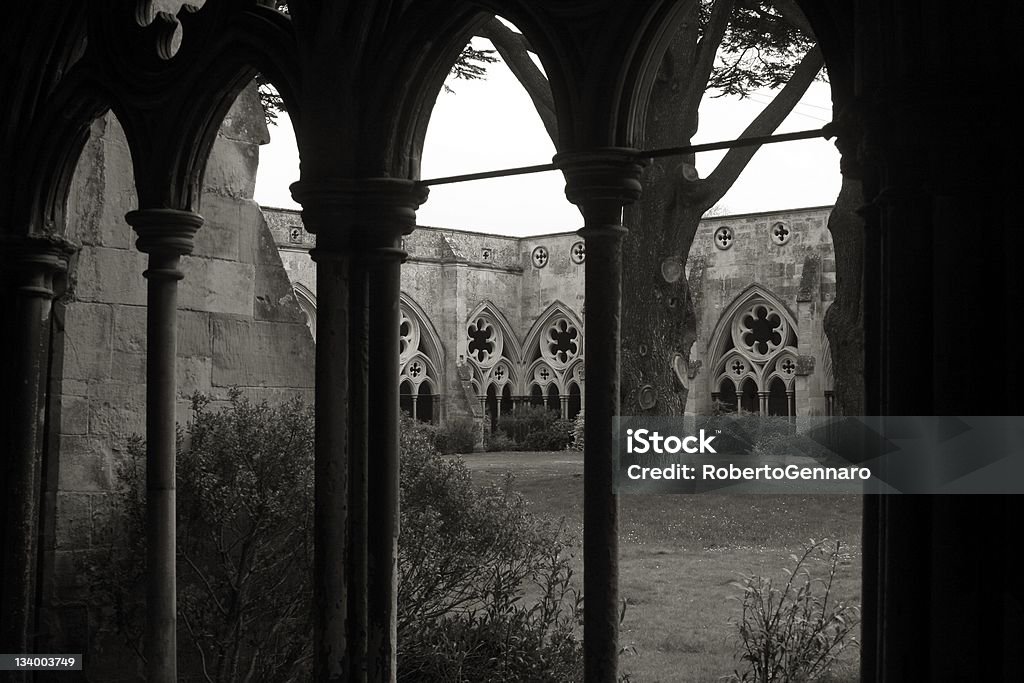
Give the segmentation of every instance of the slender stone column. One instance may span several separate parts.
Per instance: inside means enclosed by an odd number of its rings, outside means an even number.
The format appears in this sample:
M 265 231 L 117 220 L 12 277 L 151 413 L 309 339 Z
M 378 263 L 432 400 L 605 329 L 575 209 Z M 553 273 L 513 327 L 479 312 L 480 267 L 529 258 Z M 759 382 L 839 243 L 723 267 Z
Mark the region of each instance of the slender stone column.
M 568 419 L 568 407 L 569 397 L 566 395 L 560 395 L 561 413 L 561 419 Z
M 566 197 L 581 209 L 585 225 L 579 232 L 586 242 L 587 253 L 585 291 L 588 336 L 585 369 L 588 390 L 585 397 L 584 503 L 584 624 L 585 680 L 589 683 L 612 683 L 618 680 L 618 629 L 619 623 L 617 498 L 613 491 L 612 420 L 620 409 L 620 325 L 622 294 L 622 238 L 626 231 L 622 224 L 623 207 L 640 197 L 642 165 L 637 161 L 634 150 L 607 148 L 593 151 L 557 154 L 553 160 L 567 178 Z
M 758 392 L 759 401 L 759 405 L 760 415 L 764 416 L 768 416 L 768 399 L 769 395 L 768 392 Z
M 304 225 L 318 237 L 313 257 L 317 263 L 318 341 L 316 356 L 316 445 L 314 605 L 314 673 L 316 680 L 337 681 L 364 680 L 390 682 L 396 679 L 398 493 L 399 457 L 399 310 L 401 237 L 414 229 L 416 208 L 425 200 L 426 190 L 412 181 L 383 178 L 303 180 L 291 186 L 293 194 L 303 206 Z
M 47 350 L 54 275 L 67 269 L 67 260 L 73 249 L 70 244 L 58 238 L 13 237 L 0 239 L 0 263 L 9 314 L 4 377 L 5 410 L 0 420 L 3 437 L 0 443 L 0 468 L 4 496 L 0 536 L 3 542 L 2 585 L 0 589 L 0 641 L 9 652 L 33 652 L 35 586 L 40 492 L 40 460 Z M 29 680 L 29 673 L 10 672 L 11 681 Z
M 169 683 L 177 680 L 176 655 L 176 606 L 175 431 L 177 302 L 178 282 L 184 277 L 179 268 L 181 256 L 192 252 L 195 234 L 204 220 L 194 212 L 162 208 L 136 210 L 124 217 L 138 235 L 136 247 L 149 255 L 148 269 L 143 273 L 147 280 L 146 484 L 147 488 L 146 507 L 146 636 L 145 643 L 147 679 L 154 682 Z

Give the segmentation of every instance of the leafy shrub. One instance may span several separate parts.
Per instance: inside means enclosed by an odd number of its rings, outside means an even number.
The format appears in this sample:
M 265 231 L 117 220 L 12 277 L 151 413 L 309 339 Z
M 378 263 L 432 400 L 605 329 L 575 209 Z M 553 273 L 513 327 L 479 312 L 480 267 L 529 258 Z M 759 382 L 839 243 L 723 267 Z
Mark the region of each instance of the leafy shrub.
M 516 411 L 510 414 L 504 414 L 498 419 L 497 430 L 503 432 L 516 443 L 523 445 L 531 434 L 547 430 L 558 417 L 556 413 L 542 406 L 522 405 L 517 407 Z
M 584 433 L 585 419 L 584 410 L 580 409 L 573 422 L 572 441 L 569 446 L 569 449 L 582 452 L 584 449 Z
M 564 450 L 573 440 L 573 431 L 574 425 L 573 421 L 559 419 L 558 414 L 543 407 L 526 405 L 520 407 L 512 414 L 504 415 L 499 419 L 496 432 L 502 433 L 512 441 L 515 446 L 504 450 L 548 451 L 553 450 Z
M 811 542 L 800 556 L 792 555 L 793 567 L 783 569 L 788 578 L 780 588 L 773 579 L 760 576 L 747 576 L 733 585 L 743 592 L 735 598 L 742 604 L 741 618 L 736 623 L 739 644 L 738 655 L 745 668 L 733 672 L 732 681 L 755 681 L 759 683 L 790 683 L 819 680 L 829 673 L 846 647 L 856 644 L 855 634 L 859 619 L 859 607 L 836 601 L 832 591 L 840 555 L 841 543 Z M 827 568 L 826 578 L 811 577 L 810 564 L 823 563 Z
M 309 649 L 312 553 L 313 419 L 312 410 L 297 400 L 276 407 L 251 403 L 233 390 L 227 410 L 211 411 L 210 398 L 196 394 L 192 401 L 193 419 L 186 428 L 177 429 L 177 491 L 178 613 L 182 640 L 190 645 L 182 648 L 182 669 L 200 671 L 206 680 L 225 681 L 248 679 L 267 681 L 305 680 L 310 676 L 311 653 Z M 119 628 L 137 652 L 141 651 L 144 581 L 145 443 L 135 437 L 118 472 L 126 530 L 124 545 L 112 547 L 109 563 L 98 569 L 97 589 L 110 594 Z
M 503 485 L 476 489 L 466 468 L 460 461 L 441 459 L 409 423 L 403 424 L 402 499 L 402 534 L 399 541 L 399 681 L 579 681 L 582 676 L 582 648 L 576 634 L 582 615 L 581 597 L 572 587 L 572 571 L 566 551 L 568 541 L 559 527 L 539 521 L 527 512 L 524 500 L 511 490 L 511 477 Z
M 565 450 L 573 440 L 573 433 L 574 423 L 569 420 L 555 419 L 542 430 L 531 432 L 522 444 L 524 450 L 537 451 L 554 451 Z
M 489 452 L 503 452 L 520 450 L 520 446 L 502 431 L 495 431 L 486 435 L 486 439 L 485 450 Z
M 476 448 L 480 440 L 480 428 L 476 420 L 469 418 L 454 418 L 448 420 L 445 424 L 432 430 L 434 445 L 441 454 L 472 453 Z
M 252 403 L 233 391 L 227 408 L 215 413 L 207 397 L 193 397 L 193 421 L 178 431 L 178 600 L 181 635 L 181 670 L 211 681 L 311 681 L 313 411 L 297 401 L 278 407 Z M 399 681 L 568 681 L 582 678 L 582 647 L 576 635 L 581 617 L 581 598 L 572 586 L 572 574 L 563 530 L 533 518 L 509 485 L 477 489 L 461 461 L 443 459 L 435 448 L 433 427 L 405 419 L 401 431 L 401 530 L 398 563 Z M 107 562 L 92 568 L 91 584 L 106 595 L 99 604 L 114 604 L 119 630 L 141 654 L 144 525 L 144 443 L 136 438 L 119 473 L 126 530 Z

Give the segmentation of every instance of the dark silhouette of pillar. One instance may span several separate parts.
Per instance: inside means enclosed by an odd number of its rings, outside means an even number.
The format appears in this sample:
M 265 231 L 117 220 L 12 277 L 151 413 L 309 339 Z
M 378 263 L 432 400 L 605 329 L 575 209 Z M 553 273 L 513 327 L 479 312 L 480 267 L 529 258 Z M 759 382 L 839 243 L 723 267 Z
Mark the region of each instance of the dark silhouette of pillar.
M 620 406 L 620 343 L 622 238 L 626 231 L 622 224 L 623 207 L 637 199 L 641 193 L 640 175 L 643 169 L 632 149 L 607 148 L 584 152 L 556 154 L 554 161 L 566 176 L 566 197 L 581 209 L 585 225 L 579 232 L 586 242 L 587 251 L 585 292 L 588 342 L 585 365 L 588 388 L 585 399 L 584 504 L 584 625 L 585 681 L 611 683 L 617 681 L 619 611 L 617 498 L 613 492 L 612 421 Z
M 397 542 L 399 530 L 399 323 L 400 265 L 405 255 L 400 240 L 415 227 L 415 210 L 426 198 L 426 189 L 412 181 L 384 178 L 301 181 L 292 186 L 293 195 L 303 206 L 303 221 L 309 232 L 317 234 L 317 248 L 311 253 L 317 264 L 318 333 L 315 403 L 316 415 L 315 553 L 314 574 L 314 664 L 316 680 L 353 680 L 394 681 L 397 673 Z M 371 434 L 373 457 L 369 456 Z
M 32 634 L 35 630 L 35 582 L 38 551 L 41 447 L 44 424 L 45 394 L 52 300 L 54 296 L 54 276 L 67 269 L 67 260 L 73 249 L 69 243 L 56 238 L 28 237 L 0 238 L 0 262 L 8 314 L 4 346 L 4 384 L 11 393 L 5 397 L 5 410 L 1 418 L 0 469 L 3 491 L 0 531 L 3 553 L 0 594 L 0 641 L 8 652 L 34 653 Z M 9 672 L 12 681 L 30 680 L 28 672 Z
M 181 256 L 192 252 L 195 234 L 203 222 L 202 217 L 190 211 L 161 208 L 132 211 L 125 218 L 138 234 L 136 247 L 149 255 L 148 267 L 144 274 L 147 280 L 146 437 L 146 617 L 145 644 L 147 679 L 154 682 L 171 683 L 177 680 L 176 645 L 176 570 L 175 431 L 177 304 L 178 282 L 184 276 L 179 268 Z

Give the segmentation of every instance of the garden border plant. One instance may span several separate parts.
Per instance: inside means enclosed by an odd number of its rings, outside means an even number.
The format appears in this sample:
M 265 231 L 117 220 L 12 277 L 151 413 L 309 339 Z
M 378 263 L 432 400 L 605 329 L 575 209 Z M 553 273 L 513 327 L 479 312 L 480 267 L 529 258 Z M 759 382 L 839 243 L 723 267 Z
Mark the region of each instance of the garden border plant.
M 181 671 L 208 681 L 299 681 L 311 678 L 311 624 L 313 415 L 310 407 L 297 399 L 276 407 L 252 402 L 234 389 L 220 411 L 210 396 L 193 396 L 193 420 L 178 429 L 178 575 Z M 400 681 L 513 681 L 562 682 L 582 679 L 582 598 L 575 586 L 568 540 L 562 526 L 535 519 L 508 479 L 500 485 L 477 487 L 461 460 L 441 457 L 434 444 L 434 428 L 406 418 L 401 425 L 401 530 L 399 542 L 398 676 Z M 95 604 L 112 604 L 117 628 L 141 658 L 144 526 L 144 442 L 136 437 L 118 471 L 125 532 L 106 560 L 88 568 Z
M 838 601 L 832 593 L 842 548 L 841 542 L 817 541 L 810 540 L 802 554 L 789 556 L 794 566 L 782 568 L 787 578 L 780 588 L 774 578 L 745 574 L 740 581 L 731 584 L 742 592 L 731 598 L 741 603 L 741 615 L 735 623 L 738 641 L 737 655 L 744 668 L 735 670 L 727 679 L 733 681 L 764 683 L 798 683 L 821 680 L 832 672 L 844 650 L 859 645 L 855 635 L 859 624 L 860 608 Z M 825 578 L 811 576 L 810 564 L 825 563 L 827 571 Z

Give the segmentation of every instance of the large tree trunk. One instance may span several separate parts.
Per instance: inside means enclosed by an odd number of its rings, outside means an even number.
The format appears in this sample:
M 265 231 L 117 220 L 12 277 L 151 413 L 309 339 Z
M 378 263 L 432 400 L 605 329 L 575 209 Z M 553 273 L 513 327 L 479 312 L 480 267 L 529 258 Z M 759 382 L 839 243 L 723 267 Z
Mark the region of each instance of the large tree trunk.
M 702 215 L 727 193 L 758 148 L 732 148 L 706 179 L 699 179 L 691 157 L 656 159 L 645 173 L 643 198 L 627 210 L 626 225 L 630 230 L 624 245 L 622 360 L 622 413 L 630 415 L 681 415 L 686 407 L 690 348 L 696 338 L 698 307 L 690 283 L 699 280 L 700 272 L 686 273 L 687 257 Z M 697 129 L 697 110 L 706 85 L 707 51 L 716 50 L 721 37 L 714 37 L 717 16 L 712 15 L 709 27 L 698 44 L 695 31 L 685 23 L 666 52 L 650 97 L 644 142 L 646 149 L 686 145 Z M 821 69 L 822 55 L 816 47 L 804 56 L 790 81 L 744 131 L 741 138 L 771 134 L 790 113 Z
M 687 389 L 680 379 L 689 360 L 689 349 L 696 337 L 695 310 L 685 272 L 686 259 L 701 216 L 709 208 L 699 188 L 693 156 L 654 159 L 644 174 L 644 192 L 640 200 L 627 209 L 625 223 L 629 230 L 623 245 L 623 299 L 621 368 L 621 413 L 633 415 L 649 414 L 679 415 L 685 407 Z M 663 59 L 649 100 L 644 145 L 647 149 L 687 145 L 697 126 L 693 67 L 697 37 L 696 29 L 684 25 L 669 47 Z
M 692 156 L 656 159 L 645 172 L 643 198 L 626 210 L 625 223 L 629 230 L 623 245 L 623 294 L 621 380 L 621 409 L 623 414 L 680 415 L 686 406 L 689 352 L 697 333 L 696 307 L 686 272 L 686 260 L 702 215 L 726 193 L 752 158 L 758 147 L 732 148 L 705 180 L 698 177 Z M 643 147 L 649 149 L 688 145 L 697 130 L 699 105 L 713 71 L 716 55 L 734 10 L 734 0 L 717 0 L 708 6 L 709 14 L 702 27 L 696 17 L 697 3 L 693 4 L 664 55 L 649 100 Z M 557 142 L 553 102 L 547 81 L 528 55 L 526 40 L 494 19 L 485 26 L 481 34 L 490 39 L 533 100 L 549 134 Z M 821 51 L 814 47 L 801 59 L 788 83 L 747 127 L 741 138 L 772 134 L 798 102 L 823 66 Z M 699 280 L 700 270 L 689 274 L 690 281 Z M 780 11 L 792 10 L 791 3 L 782 3 Z
M 864 415 L 864 391 L 863 362 L 864 346 L 863 323 L 863 220 L 856 212 L 862 202 L 862 190 L 860 181 L 844 177 L 841 189 L 828 220 L 828 227 L 832 235 L 836 265 L 836 296 L 825 317 L 824 328 L 829 342 L 835 383 L 834 387 L 837 415 Z

